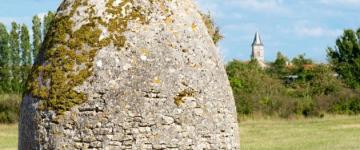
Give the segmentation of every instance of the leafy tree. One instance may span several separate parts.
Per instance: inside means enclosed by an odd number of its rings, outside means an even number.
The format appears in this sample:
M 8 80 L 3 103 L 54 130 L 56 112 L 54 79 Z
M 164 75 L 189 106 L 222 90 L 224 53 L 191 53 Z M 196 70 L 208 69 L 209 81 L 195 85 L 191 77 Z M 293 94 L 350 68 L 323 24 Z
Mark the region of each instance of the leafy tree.
M 335 73 L 332 71 L 329 65 L 321 64 L 317 65 L 316 65 L 313 70 L 311 70 L 309 74 L 313 75 L 312 76 L 312 80 L 308 81 L 310 84 L 311 91 L 311 95 L 329 95 L 329 94 L 338 92 L 342 87 L 344 87 L 343 83 L 334 76 Z
M 35 16 L 34 16 L 32 20 L 33 26 L 32 25 L 33 35 L 32 50 L 33 58 L 36 58 L 40 50 L 42 41 L 41 25 L 41 21 L 40 19 L 37 15 Z
M 312 60 L 307 58 L 302 54 L 293 60 L 299 68 L 303 68 L 295 71 L 300 78 L 289 84 L 285 84 L 280 80 L 271 76 L 259 67 L 256 60 L 248 62 L 243 62 L 236 60 L 232 61 L 227 64 L 226 69 L 234 95 L 238 114 L 243 115 L 271 115 L 288 118 L 294 115 L 313 116 L 323 116 L 324 112 L 334 113 L 345 111 L 356 112 L 360 112 L 360 103 L 359 98 L 360 92 L 352 91 L 343 86 L 341 81 L 337 79 L 329 65 L 321 64 L 312 64 Z M 312 67 L 308 68 L 306 66 L 310 64 Z M 346 109 L 342 108 L 346 105 Z
M 10 55 L 9 42 L 9 35 L 4 24 L 0 22 L 0 66 L 5 66 L 10 64 L 10 59 L 11 59 Z
M 307 72 L 308 70 L 313 68 L 314 66 L 314 62 L 310 58 L 306 58 L 305 55 L 306 54 L 302 54 L 292 59 L 292 67 L 290 71 L 291 71 L 291 74 L 297 75 L 301 75 Z
M 274 79 L 267 75 L 263 69 L 259 66 L 256 60 L 253 60 L 247 63 L 236 60 L 229 62 L 226 68 L 230 83 L 232 87 L 237 108 L 238 114 L 244 114 L 261 113 L 269 115 L 278 111 L 281 104 L 281 99 L 283 98 L 277 97 L 284 95 L 285 87 L 282 85 L 280 80 Z
M 335 70 L 344 80 L 347 84 L 353 88 L 360 88 L 360 27 L 356 32 L 352 30 L 345 30 L 342 36 L 336 40 L 336 46 L 333 48 L 328 47 L 328 57 Z
M 302 54 L 298 56 L 294 58 L 293 57 L 291 69 L 289 70 L 291 75 L 295 75 L 297 77 L 295 81 L 296 82 L 289 82 L 291 83 L 286 85 L 289 87 L 290 87 L 296 91 L 293 92 L 293 96 L 298 97 L 307 97 L 311 96 L 311 90 L 310 81 L 314 79 L 314 75 L 313 70 L 316 65 L 312 62 L 314 61 L 310 59 L 305 57 L 305 54 Z
M 277 55 L 277 57 L 274 63 L 272 63 L 268 71 L 270 74 L 271 75 L 275 77 L 280 78 L 284 76 L 289 73 L 287 66 L 288 58 L 285 56 L 280 52 L 278 52 Z
M 21 37 L 20 35 L 21 43 L 22 55 L 21 59 L 22 57 L 22 65 L 25 66 L 30 66 L 32 63 L 31 53 L 30 48 L 31 50 L 30 38 L 29 31 L 26 25 L 24 23 L 21 27 Z
M 17 92 L 21 92 L 21 65 L 20 51 L 19 30 L 19 26 L 16 22 L 12 22 L 11 26 L 12 26 L 10 33 L 10 45 L 12 62 L 11 71 L 12 69 L 12 74 L 11 87 L 12 91 Z
M 9 88 L 7 87 L 10 87 L 11 73 L 10 67 L 11 61 L 11 54 L 9 46 L 9 35 L 4 24 L 0 22 L 0 92 L 9 92 Z
M 44 21 L 43 34 L 44 36 L 42 37 L 45 37 L 47 33 L 47 32 L 49 29 L 51 25 L 51 23 L 55 17 L 55 14 L 51 11 L 50 10 L 47 14 L 47 15 L 44 16 L 44 18 L 43 23 Z
M 12 52 L 12 65 L 15 66 L 20 66 L 20 50 L 19 33 L 19 26 L 16 22 L 12 22 L 11 26 L 10 39 L 10 48 Z
M 229 78 L 230 84 L 232 88 L 234 95 L 235 100 L 237 108 L 237 112 L 240 114 L 249 114 L 253 113 L 253 111 L 252 104 L 250 100 L 246 100 L 246 98 L 242 93 L 254 90 L 247 88 L 246 81 L 243 81 L 247 79 L 242 78 L 245 74 L 246 76 L 244 69 L 246 66 L 247 65 L 237 60 L 235 60 L 233 61 L 228 63 L 226 67 L 226 70 Z
M 277 55 L 277 57 L 274 63 L 273 62 L 273 66 L 277 67 L 278 68 L 284 70 L 282 69 L 286 68 L 287 62 L 288 62 L 288 58 L 285 56 L 280 52 L 278 52 Z
M 22 57 L 21 75 L 20 85 L 21 89 L 21 92 L 24 88 L 25 81 L 27 80 L 27 78 L 28 74 L 31 68 L 32 63 L 31 50 L 30 38 L 29 31 L 26 25 L 24 23 L 21 27 L 21 38 L 20 36 L 21 41 Z
M 302 54 L 298 56 L 294 58 L 293 58 L 292 62 L 294 66 L 298 68 L 302 68 L 306 66 L 306 65 L 310 65 L 314 64 L 312 60 L 308 58 L 305 57 L 305 54 Z

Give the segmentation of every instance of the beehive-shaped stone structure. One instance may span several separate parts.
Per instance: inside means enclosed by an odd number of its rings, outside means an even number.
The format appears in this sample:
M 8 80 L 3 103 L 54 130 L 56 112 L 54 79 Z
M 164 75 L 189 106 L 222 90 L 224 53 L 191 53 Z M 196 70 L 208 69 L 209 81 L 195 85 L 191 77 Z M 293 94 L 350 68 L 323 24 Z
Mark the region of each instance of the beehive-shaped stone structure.
M 19 150 L 40 149 L 197 149 L 239 149 L 239 133 L 234 102 L 232 94 L 223 65 L 220 60 L 217 50 L 210 36 L 197 8 L 192 0 L 65 0 L 59 8 L 55 19 L 47 35 L 40 53 L 27 83 L 27 90 L 22 101 L 19 131 Z

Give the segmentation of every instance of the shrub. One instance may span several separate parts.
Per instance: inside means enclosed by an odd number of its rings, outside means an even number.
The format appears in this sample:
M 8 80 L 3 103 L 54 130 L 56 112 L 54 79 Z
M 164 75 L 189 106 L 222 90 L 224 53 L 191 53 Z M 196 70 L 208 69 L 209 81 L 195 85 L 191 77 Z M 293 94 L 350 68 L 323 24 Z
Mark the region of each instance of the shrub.
M 282 81 L 278 79 L 272 77 L 259 67 L 258 67 L 256 62 L 245 63 L 235 60 L 227 64 L 226 68 L 233 91 L 237 108 L 238 115 L 260 114 L 265 115 L 275 115 L 283 117 L 289 117 L 293 115 L 299 114 L 310 115 L 314 111 L 313 105 L 310 100 L 306 101 L 300 98 L 295 98 L 290 96 L 289 91 L 282 83 Z
M 347 99 L 343 99 L 337 102 L 332 106 L 331 110 L 333 113 L 344 114 L 350 114 L 348 115 L 359 114 L 360 112 L 360 98 L 351 98 Z
M 9 94 L 2 94 L 4 95 L 0 95 L 0 123 L 14 123 L 18 121 L 19 115 L 19 107 L 21 98 L 19 95 Z
M 313 65 L 313 67 L 309 69 L 296 69 L 294 73 L 300 77 L 298 79 L 289 84 L 284 82 L 271 72 L 271 70 L 263 70 L 257 65 L 256 61 L 244 62 L 235 60 L 228 63 L 226 69 L 234 95 L 238 114 L 241 115 L 248 115 L 277 116 L 285 118 L 289 118 L 295 116 L 313 117 L 314 116 L 323 118 L 325 113 L 343 114 L 356 114 L 360 113 L 360 92 L 349 88 L 334 76 L 334 74 L 328 65 Z

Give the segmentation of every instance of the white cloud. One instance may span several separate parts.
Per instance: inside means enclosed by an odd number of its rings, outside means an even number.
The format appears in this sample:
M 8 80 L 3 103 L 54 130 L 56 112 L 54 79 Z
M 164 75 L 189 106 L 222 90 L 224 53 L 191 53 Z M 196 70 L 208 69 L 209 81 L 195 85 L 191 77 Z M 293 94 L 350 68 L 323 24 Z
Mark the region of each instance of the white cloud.
M 255 32 L 260 30 L 257 24 L 256 23 L 248 22 L 244 22 L 246 23 L 239 22 L 241 23 L 236 23 L 228 24 L 224 25 L 222 29 L 226 30 L 227 31 L 235 32 L 246 33 L 251 33 L 251 34 L 255 33 Z
M 293 31 L 294 31 L 295 34 L 302 37 L 335 37 L 339 36 L 342 32 L 342 30 L 338 29 L 331 29 L 325 28 L 318 26 L 311 27 L 309 26 L 295 26 Z
M 233 2 L 239 4 L 239 6 L 243 8 L 252 9 L 260 11 L 268 11 L 277 10 L 281 9 L 280 2 L 281 4 L 281 1 L 275 0 L 233 0 Z
M 276 13 L 287 13 L 289 12 L 285 6 L 283 6 L 283 0 L 196 0 L 197 3 L 203 11 L 209 11 L 216 15 L 214 16 L 217 17 L 229 17 L 229 15 L 236 15 L 231 17 L 239 17 L 239 14 L 227 14 L 226 12 L 230 11 L 231 10 L 243 10 L 259 12 Z
M 320 2 L 324 4 L 333 5 L 349 5 L 353 6 L 356 5 L 360 5 L 360 0 L 321 0 Z
M 230 0 L 229 2 L 233 4 L 235 4 L 244 9 L 248 9 L 265 12 L 272 11 L 272 12 L 277 11 L 282 11 L 284 8 L 280 5 L 282 4 L 282 0 Z
M 280 12 L 286 10 L 286 9 L 283 5 L 283 0 L 196 0 L 196 1 L 202 9 L 214 11 L 219 12 L 219 10 L 223 10 L 225 8 L 230 8 L 228 7 L 236 8 L 240 8 L 244 10 L 256 11 L 263 12 Z

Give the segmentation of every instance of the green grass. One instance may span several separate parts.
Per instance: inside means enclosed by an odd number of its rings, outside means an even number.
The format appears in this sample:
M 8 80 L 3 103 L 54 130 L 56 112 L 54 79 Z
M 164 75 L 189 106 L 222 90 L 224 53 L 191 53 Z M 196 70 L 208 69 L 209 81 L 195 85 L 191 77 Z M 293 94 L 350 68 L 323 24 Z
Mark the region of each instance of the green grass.
M 285 120 L 274 119 L 266 120 L 265 119 L 259 120 L 247 120 L 240 123 L 241 141 L 241 146 L 242 150 L 360 150 L 360 116 L 332 116 L 330 117 L 326 117 L 322 119 L 319 118 L 313 119 Z
M 331 117 L 308 119 L 289 120 L 273 119 L 248 120 L 240 122 L 241 138 L 241 149 L 244 150 L 360 150 L 360 116 L 331 116 Z M 13 150 L 17 149 L 17 136 L 18 132 L 17 125 L 0 125 L 0 150 Z
M 15 150 L 17 149 L 18 135 L 18 129 L 16 124 L 13 124 L 9 125 L 0 125 L 0 150 Z

